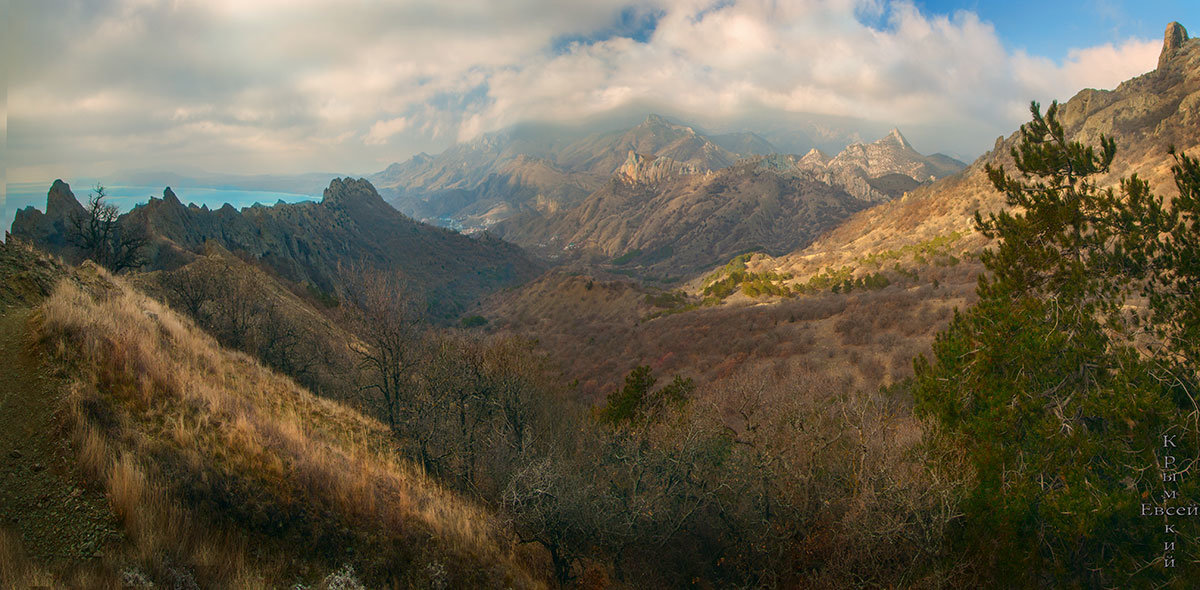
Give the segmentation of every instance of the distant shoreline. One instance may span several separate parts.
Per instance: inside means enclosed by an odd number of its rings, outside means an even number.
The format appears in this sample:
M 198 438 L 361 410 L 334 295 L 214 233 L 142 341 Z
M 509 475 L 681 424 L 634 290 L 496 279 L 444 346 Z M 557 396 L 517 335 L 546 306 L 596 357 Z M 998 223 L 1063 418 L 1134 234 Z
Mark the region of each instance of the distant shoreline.
M 281 200 L 288 203 L 320 200 L 322 196 L 274 191 L 197 187 L 171 186 L 172 190 L 184 205 L 193 204 L 199 207 L 207 205 L 211 209 L 218 209 L 227 203 L 239 210 L 257 204 L 269 206 Z M 7 197 L 0 212 L 0 222 L 4 231 L 0 233 L 0 238 L 10 230 L 17 211 L 31 206 L 45 213 L 47 194 L 53 181 L 37 182 L 10 183 L 6 185 Z M 161 198 L 165 186 L 109 184 L 103 183 L 106 190 L 108 202 L 115 205 L 123 212 L 127 212 L 153 198 Z M 81 204 L 86 202 L 95 185 L 95 181 L 84 179 L 74 182 L 68 181 L 76 198 Z

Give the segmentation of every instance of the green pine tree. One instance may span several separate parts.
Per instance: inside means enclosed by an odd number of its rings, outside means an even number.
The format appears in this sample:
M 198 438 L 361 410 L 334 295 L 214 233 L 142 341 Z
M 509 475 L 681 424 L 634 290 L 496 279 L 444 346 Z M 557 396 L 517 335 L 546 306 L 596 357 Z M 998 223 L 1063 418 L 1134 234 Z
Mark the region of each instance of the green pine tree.
M 1164 365 L 1157 355 L 1137 346 L 1137 325 L 1125 310 L 1127 296 L 1142 290 L 1151 295 L 1146 320 L 1164 329 L 1164 348 L 1187 348 L 1168 343 L 1176 335 L 1186 340 L 1191 316 L 1170 299 L 1197 287 L 1180 283 L 1195 270 L 1196 243 L 1180 225 L 1195 228 L 1194 219 L 1162 205 L 1136 177 L 1123 182 L 1119 192 L 1096 187 L 1095 177 L 1108 171 L 1117 150 L 1114 141 L 1102 137 L 1097 148 L 1067 140 L 1054 103 L 1043 116 L 1035 102 L 1020 145 L 1012 150 L 1017 177 L 1000 167 L 987 167 L 990 180 L 1005 195 L 1009 210 L 976 219 L 979 231 L 997 242 L 980 257 L 988 272 L 980 279 L 978 303 L 955 317 L 933 346 L 933 362 L 917 358 L 915 393 L 918 412 L 936 418 L 938 442 L 962 450 L 975 475 L 962 500 L 963 517 L 953 539 L 957 559 L 966 559 L 985 578 L 1018 586 L 1107 587 L 1176 582 L 1196 577 L 1200 548 L 1180 543 L 1175 570 L 1163 567 L 1163 520 L 1142 516 L 1143 503 L 1152 507 L 1200 500 L 1200 487 L 1185 478 L 1180 484 L 1163 485 L 1161 435 L 1178 435 L 1177 447 L 1168 451 L 1183 462 L 1197 458 L 1194 412 L 1194 357 L 1191 380 L 1166 377 L 1186 375 L 1186 364 Z M 1162 248 L 1147 245 L 1145 237 L 1168 229 L 1179 236 Z M 1163 502 L 1165 490 L 1176 490 L 1182 501 Z M 1195 534 L 1190 521 L 1178 520 L 1179 529 Z M 1187 179 L 1189 160 L 1180 158 L 1178 167 Z

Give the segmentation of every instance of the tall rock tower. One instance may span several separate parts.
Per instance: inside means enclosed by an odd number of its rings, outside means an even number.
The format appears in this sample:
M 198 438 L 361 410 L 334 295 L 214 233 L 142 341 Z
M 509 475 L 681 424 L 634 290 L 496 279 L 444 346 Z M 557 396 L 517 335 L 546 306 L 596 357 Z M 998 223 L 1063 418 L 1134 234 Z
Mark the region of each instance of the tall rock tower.
M 1172 57 L 1188 38 L 1187 30 L 1177 22 L 1171 22 L 1165 30 L 1163 47 L 1158 62 L 1158 68 L 1160 69 L 1169 62 Z

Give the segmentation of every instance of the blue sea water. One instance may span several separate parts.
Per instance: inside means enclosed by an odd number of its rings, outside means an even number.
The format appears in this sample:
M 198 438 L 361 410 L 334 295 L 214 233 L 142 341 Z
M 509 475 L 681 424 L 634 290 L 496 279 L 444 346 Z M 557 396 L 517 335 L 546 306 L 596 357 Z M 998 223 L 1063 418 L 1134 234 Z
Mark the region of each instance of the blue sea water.
M 257 204 L 272 205 L 281 200 L 288 203 L 319 200 L 320 196 L 278 192 L 205 188 L 172 187 L 172 190 L 183 204 L 207 205 L 211 209 L 218 209 L 227 203 L 238 209 L 249 207 Z M 10 183 L 6 185 L 7 197 L 0 212 L 0 238 L 5 230 L 10 230 L 17 211 L 30 205 L 44 212 L 51 182 L 34 183 Z M 126 212 L 154 197 L 161 198 L 164 187 L 117 185 L 105 184 L 106 202 L 116 205 L 122 212 Z M 95 185 L 84 182 L 68 182 L 77 200 L 85 205 Z

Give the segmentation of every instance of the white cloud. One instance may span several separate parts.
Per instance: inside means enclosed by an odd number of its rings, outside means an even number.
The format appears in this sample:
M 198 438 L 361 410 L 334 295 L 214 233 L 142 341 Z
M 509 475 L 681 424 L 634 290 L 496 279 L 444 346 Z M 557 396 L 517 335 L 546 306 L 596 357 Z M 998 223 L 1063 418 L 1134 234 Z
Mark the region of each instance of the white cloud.
M 371 126 L 370 130 L 364 139 L 364 143 L 371 145 L 381 145 L 387 143 L 388 138 L 404 131 L 409 127 L 409 123 L 408 118 L 402 116 L 387 120 L 381 120 L 376 122 Z
M 1107 88 L 1154 67 L 1158 42 L 1138 40 L 1073 50 L 1062 63 L 1006 49 L 991 25 L 968 12 L 928 17 L 906 1 L 653 0 L 632 6 L 620 0 L 594 2 L 413 0 L 392 5 L 285 0 L 112 0 L 93 2 L 14 0 L 6 60 L 9 73 L 9 175 L 30 176 L 58 166 L 74 174 L 109 172 L 101 168 L 196 166 L 238 172 L 340 171 L 369 172 L 418 150 L 436 151 L 455 141 L 524 121 L 573 122 L 633 105 L 645 105 L 713 127 L 736 128 L 742 122 L 807 113 L 860 119 L 886 125 L 941 130 L 929 148 L 972 154 L 988 147 L 996 135 L 1010 132 L 1023 120 L 1029 100 L 1067 99 L 1083 86 Z M 883 29 L 860 23 L 864 15 Z
M 1130 39 L 1116 47 L 1110 44 L 1083 49 L 1072 50 L 1063 64 L 1056 64 L 1046 58 L 1034 57 L 1019 52 L 1013 59 L 1017 80 L 1025 87 L 1055 99 L 1065 100 L 1079 90 L 1086 88 L 1112 88 L 1116 83 L 1138 75 L 1154 67 L 1161 49 L 1161 42 Z

